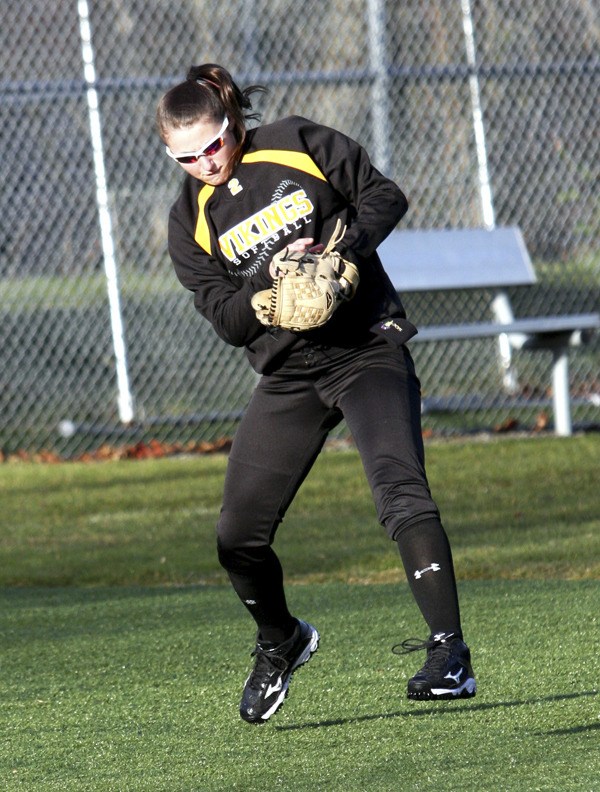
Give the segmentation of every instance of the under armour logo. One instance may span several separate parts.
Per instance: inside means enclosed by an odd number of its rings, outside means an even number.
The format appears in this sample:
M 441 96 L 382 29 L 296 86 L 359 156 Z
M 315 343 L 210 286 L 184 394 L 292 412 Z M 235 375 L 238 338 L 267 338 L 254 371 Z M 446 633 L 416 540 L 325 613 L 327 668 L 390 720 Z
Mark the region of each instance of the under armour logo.
M 429 566 L 421 570 L 414 571 L 414 578 L 418 580 L 427 572 L 431 571 L 436 572 L 440 570 L 440 565 L 434 562 Z
M 452 636 L 453 638 L 454 633 L 439 632 L 441 633 L 436 633 L 433 637 L 433 641 L 438 642 L 443 642 L 449 640 Z

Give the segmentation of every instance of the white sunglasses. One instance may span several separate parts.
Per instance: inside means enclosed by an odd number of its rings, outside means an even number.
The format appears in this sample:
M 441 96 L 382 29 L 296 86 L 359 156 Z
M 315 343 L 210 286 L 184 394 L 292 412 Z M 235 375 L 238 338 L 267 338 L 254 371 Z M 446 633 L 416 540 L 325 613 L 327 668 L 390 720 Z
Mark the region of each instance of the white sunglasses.
M 165 147 L 167 155 L 176 161 L 181 164 L 194 164 L 203 156 L 213 156 L 224 146 L 224 140 L 223 136 L 229 124 L 229 120 L 226 116 L 217 135 L 213 138 L 200 149 L 196 151 L 175 155 L 168 146 Z

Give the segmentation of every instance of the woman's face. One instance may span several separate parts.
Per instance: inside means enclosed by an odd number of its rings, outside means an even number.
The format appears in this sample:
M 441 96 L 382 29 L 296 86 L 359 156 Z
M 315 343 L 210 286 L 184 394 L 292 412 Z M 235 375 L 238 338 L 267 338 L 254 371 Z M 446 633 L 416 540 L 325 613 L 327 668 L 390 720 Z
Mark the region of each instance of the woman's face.
M 190 126 L 170 130 L 165 141 L 170 151 L 170 155 L 175 158 L 185 157 L 196 161 L 179 163 L 183 169 L 192 176 L 207 184 L 215 186 L 225 183 L 231 175 L 230 163 L 236 149 L 236 140 L 230 129 L 230 123 L 224 128 L 225 120 L 215 121 L 204 118 Z

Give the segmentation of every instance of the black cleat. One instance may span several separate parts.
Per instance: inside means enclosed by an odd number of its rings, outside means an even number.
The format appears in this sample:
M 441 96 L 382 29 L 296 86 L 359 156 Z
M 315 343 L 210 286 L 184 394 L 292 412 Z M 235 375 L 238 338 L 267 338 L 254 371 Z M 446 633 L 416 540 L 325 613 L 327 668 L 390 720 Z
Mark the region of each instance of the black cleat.
M 427 658 L 422 668 L 408 681 L 407 692 L 408 699 L 425 700 L 468 698 L 476 695 L 476 683 L 471 665 L 470 650 L 459 635 L 452 633 L 438 633 L 430 636 L 429 640 L 423 641 L 412 639 L 402 642 L 400 651 L 396 651 L 397 647 L 392 648 L 395 653 L 402 654 L 423 649 L 427 649 Z
M 293 673 L 298 667 L 307 662 L 318 647 L 319 637 L 317 630 L 308 623 L 298 620 L 298 625 L 292 636 L 285 642 L 272 648 L 265 648 L 258 642 L 252 655 L 256 657 L 254 668 L 246 681 L 240 707 L 240 715 L 246 722 L 258 724 L 265 722 L 278 710 L 287 695 L 290 681 Z

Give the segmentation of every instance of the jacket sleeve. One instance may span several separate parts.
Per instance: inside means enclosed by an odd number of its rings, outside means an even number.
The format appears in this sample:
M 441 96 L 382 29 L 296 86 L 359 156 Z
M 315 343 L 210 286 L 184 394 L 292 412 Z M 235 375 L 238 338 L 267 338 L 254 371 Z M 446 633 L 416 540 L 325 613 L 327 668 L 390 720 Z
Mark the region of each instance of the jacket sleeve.
M 335 247 L 343 254 L 350 250 L 362 257 L 369 257 L 392 231 L 408 209 L 408 201 L 401 189 L 394 182 L 383 175 L 373 166 L 367 153 L 357 142 L 333 129 L 306 122 L 303 133 L 310 152 L 333 188 L 340 193 L 354 211 L 343 241 Z
M 169 251 L 177 276 L 183 286 L 194 293 L 194 303 L 196 308 L 213 326 L 219 337 L 229 344 L 240 347 L 249 343 L 265 329 L 257 319 L 250 301 L 254 292 L 272 285 L 260 276 L 247 282 L 241 279 L 235 281 L 231 278 L 223 265 L 215 258 L 204 252 L 196 243 L 179 216 L 176 204 L 170 212 L 168 237 Z

